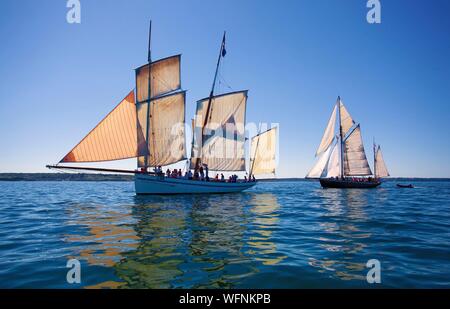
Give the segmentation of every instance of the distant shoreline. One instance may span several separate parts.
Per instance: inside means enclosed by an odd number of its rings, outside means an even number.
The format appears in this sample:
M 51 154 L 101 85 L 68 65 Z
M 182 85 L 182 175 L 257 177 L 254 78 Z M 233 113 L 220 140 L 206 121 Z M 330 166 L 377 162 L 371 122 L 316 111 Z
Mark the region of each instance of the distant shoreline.
M 0 173 L 0 181 L 133 181 L 133 175 L 108 174 L 100 174 L 78 173 Z M 450 178 L 434 178 L 394 177 L 386 179 L 386 181 L 450 181 Z M 264 179 L 258 179 L 261 181 L 317 181 L 313 179 L 297 178 L 268 178 Z

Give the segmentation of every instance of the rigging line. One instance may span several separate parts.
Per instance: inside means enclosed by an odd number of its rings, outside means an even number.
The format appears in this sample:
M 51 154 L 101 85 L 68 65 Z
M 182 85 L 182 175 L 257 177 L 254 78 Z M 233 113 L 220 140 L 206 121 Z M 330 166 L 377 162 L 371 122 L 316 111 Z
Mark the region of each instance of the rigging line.
M 225 79 L 221 73 L 219 73 L 219 83 L 220 83 L 224 82 L 223 83 L 228 89 L 233 90 L 233 89 Z

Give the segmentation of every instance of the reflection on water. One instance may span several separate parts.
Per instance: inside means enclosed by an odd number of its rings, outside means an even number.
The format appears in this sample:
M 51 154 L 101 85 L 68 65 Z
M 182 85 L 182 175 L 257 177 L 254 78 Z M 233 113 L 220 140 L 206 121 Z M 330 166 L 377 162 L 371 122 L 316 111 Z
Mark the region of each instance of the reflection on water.
M 64 236 L 66 241 L 78 244 L 74 251 L 75 257 L 81 260 L 86 260 L 90 265 L 105 266 L 110 267 L 114 265 L 119 261 L 120 253 L 128 251 L 136 248 L 138 238 L 131 223 L 129 214 L 114 209 L 103 205 L 86 205 L 74 204 L 68 211 L 69 225 L 77 225 L 86 229 L 87 233 L 67 234 Z
M 88 287 L 92 288 L 110 287 L 115 288 L 171 288 L 175 287 L 198 288 L 232 288 L 239 281 L 258 272 L 259 265 L 275 265 L 286 257 L 277 252 L 277 246 L 272 240 L 272 234 L 279 224 L 278 211 L 280 207 L 275 196 L 269 193 L 263 194 L 244 193 L 240 194 L 199 196 L 159 197 L 134 197 L 134 205 L 119 211 L 102 207 L 76 205 L 70 217 L 75 219 L 72 223 L 87 228 L 81 235 L 67 235 L 66 241 L 80 243 L 79 252 L 74 257 L 86 260 L 89 265 L 113 267 L 118 280 L 109 280 Z
M 391 181 L 374 190 L 355 190 L 321 189 L 317 182 L 293 181 L 261 182 L 246 193 L 200 196 L 135 197 L 132 182 L 0 182 L 0 288 L 77 288 L 186 287 L 191 288 L 214 287 L 234 288 L 371 287 L 365 279 L 368 269 L 364 266 L 369 259 L 379 259 L 382 266 L 382 287 L 429 287 L 450 288 L 450 246 L 448 234 L 450 227 L 450 181 L 417 182 L 414 190 L 400 190 Z M 66 263 L 69 258 L 81 259 L 81 285 L 68 284 Z
M 286 256 L 278 254 L 276 244 L 271 239 L 273 231 L 277 226 L 279 222 L 278 213 L 277 213 L 279 206 L 276 197 L 272 194 L 263 194 L 255 195 L 250 204 L 250 211 L 255 215 L 255 219 L 253 220 L 254 230 L 253 229 L 254 236 L 249 237 L 248 245 L 251 247 L 246 253 L 250 255 L 255 255 L 255 259 L 266 265 L 273 265 L 277 264 L 285 258 Z
M 315 193 L 326 202 L 322 204 L 323 211 L 320 216 L 319 225 L 322 231 L 321 236 L 317 238 L 319 242 L 318 246 L 327 252 L 323 258 L 310 258 L 309 263 L 312 266 L 318 268 L 320 272 L 324 272 L 343 280 L 365 280 L 364 271 L 367 260 L 360 259 L 361 253 L 366 247 L 371 234 L 364 231 L 359 228 L 359 223 L 364 222 L 368 219 L 365 209 L 371 207 L 366 190 L 350 189 L 346 190 L 338 189 L 317 189 Z M 361 262 L 354 262 L 358 260 L 358 256 Z

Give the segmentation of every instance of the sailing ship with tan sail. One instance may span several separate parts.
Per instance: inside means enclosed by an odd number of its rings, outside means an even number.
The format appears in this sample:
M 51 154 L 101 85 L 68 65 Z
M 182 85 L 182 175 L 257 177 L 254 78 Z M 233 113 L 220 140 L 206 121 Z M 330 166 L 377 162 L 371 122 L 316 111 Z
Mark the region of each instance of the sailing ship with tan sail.
M 355 122 L 344 105 L 340 97 L 338 97 L 320 144 L 316 152 L 317 161 L 306 177 L 319 179 L 323 188 L 375 188 L 381 184 L 381 178 L 389 176 L 381 151 L 381 147 L 374 144 L 374 174 L 371 170 L 365 152 L 361 133 L 360 124 Z M 336 132 L 336 123 L 338 127 L 338 132 Z
M 194 121 L 191 159 L 186 157 L 185 118 L 186 93 L 181 86 L 181 55 L 176 55 L 154 61 L 151 58 L 151 24 L 150 22 L 149 38 L 148 63 L 136 69 L 136 87 L 83 139 L 56 165 L 47 165 L 48 168 L 135 174 L 135 188 L 137 194 L 219 193 L 237 192 L 253 187 L 257 182 L 249 176 L 275 172 L 275 160 L 277 128 L 273 128 L 252 138 L 249 170 L 246 166 L 245 116 L 247 104 L 248 90 L 236 91 L 215 95 L 214 91 L 221 60 L 225 55 L 225 32 L 222 41 L 210 96 L 198 101 Z M 112 161 L 130 158 L 137 158 L 138 169 L 132 170 L 97 168 L 65 164 Z M 245 181 L 223 181 L 205 177 L 195 177 L 202 168 L 210 172 L 248 172 L 249 178 Z M 185 176 L 174 176 L 162 174 L 162 168 L 186 160 L 188 166 Z M 195 170 L 193 176 L 187 173 L 191 169 Z

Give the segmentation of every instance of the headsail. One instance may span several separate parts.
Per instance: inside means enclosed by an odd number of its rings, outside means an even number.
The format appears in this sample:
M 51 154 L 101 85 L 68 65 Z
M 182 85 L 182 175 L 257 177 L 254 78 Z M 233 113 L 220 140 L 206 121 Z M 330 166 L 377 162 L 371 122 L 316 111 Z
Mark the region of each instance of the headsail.
M 339 143 L 333 139 L 331 145 L 327 148 L 325 152 L 322 153 L 314 166 L 307 175 L 306 178 L 314 178 L 331 177 L 335 177 L 339 176 L 340 172 L 339 149 Z
M 208 165 L 209 170 L 226 171 L 245 171 L 245 118 L 247 95 L 247 91 L 238 91 L 215 96 L 211 98 L 210 110 L 207 123 L 202 133 L 202 129 L 207 112 L 207 106 L 210 98 L 206 98 L 198 101 L 195 119 L 193 157 L 191 160 L 191 168 L 195 168 L 196 159 L 200 158 L 202 163 Z
M 332 150 L 325 168 L 321 176 L 322 177 L 330 178 L 331 177 L 338 177 L 340 174 L 340 169 L 339 148 L 337 142 L 332 148 Z
M 359 123 L 356 128 L 352 131 L 345 141 L 344 144 L 344 176 L 367 176 L 372 174 L 367 159 L 364 149 L 360 128 Z
M 335 134 L 336 114 L 337 107 L 335 106 L 332 113 L 325 131 L 318 149 L 315 156 L 319 155 L 328 149 L 332 142 Z
M 318 159 L 313 167 L 306 176 L 306 178 L 319 178 L 321 177 L 329 159 L 332 149 L 331 145 L 330 147 L 329 147 L 325 150 L 326 151 L 321 153 L 319 159 Z
M 252 138 L 251 145 L 250 168 L 250 173 L 255 175 L 260 174 L 268 174 L 275 173 L 276 163 L 277 127 L 274 127 Z
M 378 146 L 376 151 L 375 160 L 375 177 L 386 177 L 390 176 L 390 175 L 385 164 L 381 151 L 381 147 L 379 146 Z
M 94 162 L 107 161 L 131 158 L 141 154 L 145 154 L 145 146 L 138 149 L 136 127 L 136 108 L 134 94 L 132 90 L 93 130 L 60 161 L 61 163 L 70 162 Z

